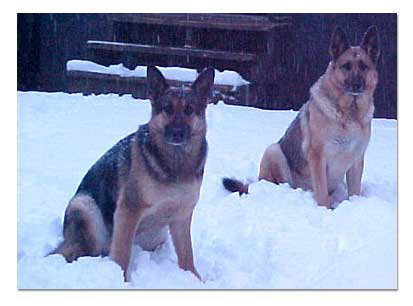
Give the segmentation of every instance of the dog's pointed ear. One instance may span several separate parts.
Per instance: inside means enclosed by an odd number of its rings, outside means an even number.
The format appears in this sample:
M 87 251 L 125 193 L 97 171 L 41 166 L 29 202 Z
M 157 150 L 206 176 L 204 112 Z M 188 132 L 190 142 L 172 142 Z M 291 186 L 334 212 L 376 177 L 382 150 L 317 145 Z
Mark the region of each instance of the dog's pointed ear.
M 215 72 L 214 68 L 209 68 L 205 69 L 199 74 L 197 78 L 193 83 L 191 87 L 195 92 L 198 97 L 206 104 L 214 83 Z
M 154 102 L 163 94 L 168 87 L 168 85 L 165 79 L 160 71 L 154 66 L 148 66 L 147 69 L 147 81 L 148 95 L 151 101 Z
M 339 27 L 337 27 L 332 35 L 329 50 L 329 52 L 332 60 L 335 61 L 339 58 L 342 53 L 347 50 L 350 46 L 346 37 L 346 35 L 343 30 Z
M 379 56 L 380 54 L 380 41 L 377 27 L 375 26 L 370 26 L 367 30 L 360 45 L 361 48 L 364 49 L 374 64 L 376 64 Z

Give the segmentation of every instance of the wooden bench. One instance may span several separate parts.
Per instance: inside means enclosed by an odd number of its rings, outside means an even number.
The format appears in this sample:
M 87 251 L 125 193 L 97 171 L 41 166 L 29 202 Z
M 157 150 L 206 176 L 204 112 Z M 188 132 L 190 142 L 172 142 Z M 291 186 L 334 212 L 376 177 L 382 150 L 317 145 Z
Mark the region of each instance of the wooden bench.
M 227 93 L 236 98 L 227 100 L 238 104 L 255 105 L 257 97 L 255 90 L 260 82 L 265 79 L 271 78 L 271 72 L 267 69 L 271 62 L 275 45 L 273 32 L 278 28 L 288 26 L 291 22 L 290 17 L 272 17 L 270 21 L 266 16 L 231 14 L 189 14 L 185 13 L 171 14 L 107 14 L 107 19 L 111 24 L 110 40 L 106 41 L 87 40 L 88 59 L 106 65 L 122 63 L 131 70 L 138 65 L 177 66 L 200 70 L 210 65 L 219 70 L 234 70 L 241 74 L 243 78 L 253 83 L 252 86 L 240 88 L 238 93 Z M 74 78 L 82 79 L 89 78 L 89 84 L 105 81 L 105 86 L 110 87 L 107 82 L 115 82 L 119 87 L 122 83 L 126 89 L 119 89 L 122 93 L 130 89 L 130 84 L 139 80 L 119 79 L 110 76 L 105 77 L 79 72 L 71 72 L 67 74 L 72 85 L 77 82 Z M 143 93 L 132 93 L 141 97 Z
M 201 69 L 208 65 L 212 65 L 221 70 L 235 70 L 242 74 L 244 78 L 253 81 L 258 80 L 264 67 L 273 53 L 275 44 L 273 31 L 287 26 L 291 23 L 291 18 L 286 16 L 269 18 L 265 16 L 230 14 L 190 14 L 184 13 L 168 14 L 108 14 L 108 19 L 112 24 L 111 41 L 89 41 L 87 45 L 94 57 L 101 51 L 100 55 L 109 51 L 109 56 L 122 58 L 119 54 L 124 52 L 130 55 L 123 58 L 126 62 L 132 68 L 138 64 L 158 64 L 168 66 L 180 65 L 191 68 Z M 151 62 L 150 58 L 155 55 L 160 55 L 155 58 L 155 62 Z M 213 34 L 215 38 L 211 41 Z

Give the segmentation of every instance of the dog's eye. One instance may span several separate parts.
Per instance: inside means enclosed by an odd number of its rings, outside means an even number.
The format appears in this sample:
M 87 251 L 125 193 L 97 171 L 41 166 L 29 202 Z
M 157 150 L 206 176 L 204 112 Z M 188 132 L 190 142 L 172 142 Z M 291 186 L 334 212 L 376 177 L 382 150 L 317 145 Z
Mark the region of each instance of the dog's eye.
M 340 67 L 343 69 L 348 71 L 351 70 L 351 63 L 348 62 L 344 64 Z
M 194 108 L 192 106 L 188 105 L 184 108 L 184 111 L 185 115 L 189 116 L 194 112 Z
M 368 67 L 368 65 L 367 65 L 362 61 L 360 61 L 359 64 L 359 68 L 361 71 L 365 71 Z
M 170 104 L 168 104 L 164 106 L 163 109 L 163 110 L 166 114 L 171 115 L 174 113 L 174 109 L 172 105 Z

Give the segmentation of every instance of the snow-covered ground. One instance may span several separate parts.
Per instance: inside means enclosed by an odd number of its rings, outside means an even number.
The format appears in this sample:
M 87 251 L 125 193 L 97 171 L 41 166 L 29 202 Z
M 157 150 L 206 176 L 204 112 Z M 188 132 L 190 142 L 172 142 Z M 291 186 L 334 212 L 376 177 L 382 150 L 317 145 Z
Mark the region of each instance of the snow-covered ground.
M 194 288 L 198 289 L 295 288 L 397 288 L 397 120 L 374 120 L 371 140 L 366 156 L 361 196 L 342 203 L 333 211 L 318 207 L 311 193 L 292 189 L 286 185 L 279 186 L 263 181 L 252 183 L 249 194 L 241 197 L 223 190 L 220 178 L 227 176 L 256 180 L 260 158 L 265 148 L 280 137 L 296 114 L 292 111 L 268 111 L 220 104 L 207 106 L 209 152 L 200 199 L 195 209 L 192 226 L 192 235 L 195 264 L 203 279 L 202 283 L 190 273 L 178 268 L 176 256 L 171 241 L 152 253 L 134 247 L 133 266 L 130 283 L 123 282 L 121 269 L 107 258 L 84 257 L 69 265 L 59 254 L 45 257 L 62 239 L 62 224 L 64 209 L 86 171 L 111 146 L 149 120 L 150 106 L 148 101 L 118 95 L 83 96 L 79 94 L 18 92 L 18 208 L 17 215 L 18 243 L 17 256 L 18 288 Z

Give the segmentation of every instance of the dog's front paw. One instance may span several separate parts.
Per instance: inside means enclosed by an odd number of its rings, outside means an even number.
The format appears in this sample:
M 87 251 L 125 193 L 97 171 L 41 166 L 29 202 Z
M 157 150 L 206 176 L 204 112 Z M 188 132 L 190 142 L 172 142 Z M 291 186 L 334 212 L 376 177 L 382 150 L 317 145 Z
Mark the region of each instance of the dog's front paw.
M 328 209 L 334 209 L 333 205 L 334 201 L 334 199 L 330 196 L 328 196 L 322 199 L 320 199 L 316 202 L 318 202 L 318 206 L 322 206 Z

